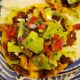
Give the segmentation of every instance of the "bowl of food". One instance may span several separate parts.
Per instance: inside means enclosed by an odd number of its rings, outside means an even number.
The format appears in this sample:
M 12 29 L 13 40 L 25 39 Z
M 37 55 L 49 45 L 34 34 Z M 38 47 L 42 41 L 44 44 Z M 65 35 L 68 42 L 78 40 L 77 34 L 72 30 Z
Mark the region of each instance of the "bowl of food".
M 14 73 L 16 75 L 13 77 L 14 79 L 17 74 L 17 76 L 21 75 L 28 78 L 29 79 L 44 79 L 62 75 L 64 73 L 66 74 L 71 71 L 68 70 L 75 71 L 79 71 L 79 65 L 80 59 L 79 61 L 80 55 L 80 39 L 79 35 L 80 31 L 80 2 L 76 0 L 71 2 L 70 0 L 67 0 L 67 3 L 63 1 L 57 0 L 58 1 L 50 0 L 46 0 L 46 2 L 45 3 L 41 3 L 33 4 L 32 2 L 32 5 L 25 7 L 24 8 L 19 10 L 15 9 L 16 10 L 12 9 L 12 13 L 11 13 L 4 19 L 4 23 L 0 24 L 0 30 L 2 31 L 1 44 L 1 54 L 4 58 L 4 60 L 1 56 L 1 65 L 3 68 L 3 62 L 7 65 L 9 69 L 13 70 L 12 72 L 10 72 L 7 70 L 9 73 Z M 8 76 L 7 79 L 12 80 L 10 76 L 10 79 L 9 76 L 5 73 L 6 76 Z M 4 71 L 3 69 L 2 71 Z M 13 72 L 14 70 L 15 72 Z

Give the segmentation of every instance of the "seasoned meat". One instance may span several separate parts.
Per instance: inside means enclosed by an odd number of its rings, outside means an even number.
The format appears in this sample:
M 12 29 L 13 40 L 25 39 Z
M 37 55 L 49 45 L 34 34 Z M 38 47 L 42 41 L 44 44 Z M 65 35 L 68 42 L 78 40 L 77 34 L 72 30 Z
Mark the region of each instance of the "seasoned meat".
M 73 4 L 75 5 L 70 5 L 68 2 L 68 0 L 61 0 L 63 6 L 70 7 L 74 7 L 78 6 L 79 3 L 80 5 L 80 1 L 79 1 L 75 3 Z
M 75 31 L 70 31 L 67 37 L 67 41 L 66 41 L 68 45 L 71 45 L 69 46 L 73 45 L 73 44 L 76 39 L 76 35 Z
M 69 7 L 67 0 L 61 0 L 63 6 L 65 6 Z
M 68 31 L 67 30 L 65 26 L 65 19 L 64 18 L 60 20 L 62 21 L 60 22 L 62 26 L 64 31 Z
M 19 60 L 18 56 L 16 56 L 14 52 L 9 52 L 11 53 L 7 53 L 10 60 Z
M 5 55 L 11 60 L 18 60 L 19 59 L 15 54 L 14 52 L 8 53 L 7 48 L 7 44 L 5 43 L 3 43 L 3 48 L 4 48 L 6 52 Z
M 17 18 L 26 18 L 26 16 L 25 12 L 22 12 L 20 11 L 17 16 L 19 17 Z
M 13 23 L 18 23 L 19 22 L 18 19 L 21 18 L 26 18 L 28 16 L 24 13 L 26 12 L 21 12 L 21 11 L 16 15 L 18 16 L 13 17 Z
M 28 71 L 24 69 L 19 65 L 14 64 L 14 65 L 11 66 L 12 69 L 23 75 L 28 76 L 30 75 L 29 71 Z
M 7 56 L 8 51 L 7 47 L 7 43 L 3 42 L 2 45 L 6 53 Z
M 18 17 L 13 17 L 13 23 L 18 23 Z
M 35 5 L 34 7 L 33 5 L 27 12 L 27 14 L 32 13 L 33 13 L 34 9 L 36 9 Z
M 41 11 L 39 13 L 40 18 L 45 22 L 45 19 Z
M 60 20 L 60 16 L 54 16 L 53 14 L 52 19 L 56 19 L 54 20 L 58 21 Z
M 80 1 L 79 1 L 75 3 L 74 6 L 75 7 L 77 7 L 80 3 Z
M 49 73 L 51 71 L 47 70 L 43 70 L 45 69 L 39 71 L 39 77 L 41 78 L 46 77 Z
M 65 57 L 63 54 L 60 59 L 61 64 L 65 64 L 66 63 L 71 64 L 72 62 L 70 58 L 69 57 Z

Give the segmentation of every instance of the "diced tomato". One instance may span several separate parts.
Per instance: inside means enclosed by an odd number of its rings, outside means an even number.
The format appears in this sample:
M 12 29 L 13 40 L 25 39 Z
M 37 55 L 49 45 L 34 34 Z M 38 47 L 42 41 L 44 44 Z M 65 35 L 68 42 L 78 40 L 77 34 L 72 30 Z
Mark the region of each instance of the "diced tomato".
M 25 25 L 26 26 L 28 27 L 30 24 L 30 22 L 26 22 Z
M 36 23 L 37 19 L 35 16 L 32 16 L 29 21 L 25 23 L 25 27 L 26 25 L 27 27 L 31 24 L 32 24 Z
M 44 45 L 44 52 L 46 56 L 50 57 L 50 56 L 52 52 L 50 47 L 49 46 L 49 42 L 45 42 Z
M 57 45 L 58 43 L 59 50 L 61 50 L 63 46 L 63 38 L 61 38 L 59 39 Z
M 13 28 L 11 25 L 10 27 L 6 27 L 5 30 L 7 36 L 9 40 L 13 39 L 15 37 L 16 29 L 17 28 Z
M 56 42 L 55 41 L 52 45 L 52 51 L 58 51 L 62 49 L 63 45 L 63 38 L 58 39 Z
M 6 31 L 11 31 L 12 30 L 11 26 L 5 25 L 7 26 L 3 29 Z
M 80 30 L 80 23 L 76 24 L 74 24 L 73 27 L 75 30 Z
M 49 50 L 48 46 L 45 46 L 44 48 L 44 52 L 48 53 L 49 51 L 50 53 L 50 48 Z
M 34 16 L 32 16 L 29 21 L 31 23 L 35 23 L 37 20 L 38 19 Z
M 50 48 L 48 47 L 44 47 L 44 54 L 49 57 L 50 57 L 50 56 L 52 52 Z
M 54 37 L 53 35 L 52 40 L 58 40 L 59 36 L 58 34 L 54 34 Z
M 41 30 L 45 30 L 46 29 L 46 25 L 44 24 L 42 24 L 37 27 Z

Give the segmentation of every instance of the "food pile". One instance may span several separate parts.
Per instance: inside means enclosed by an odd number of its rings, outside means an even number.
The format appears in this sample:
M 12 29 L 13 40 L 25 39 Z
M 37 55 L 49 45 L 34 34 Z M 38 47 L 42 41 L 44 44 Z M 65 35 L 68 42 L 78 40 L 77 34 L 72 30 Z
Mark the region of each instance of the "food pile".
M 12 69 L 25 76 L 35 78 L 39 78 L 50 77 L 57 74 L 62 70 L 73 62 L 76 56 L 76 49 L 77 48 L 73 47 L 76 43 L 76 31 L 80 29 L 80 23 L 78 23 L 80 20 L 80 2 L 79 4 L 78 0 L 47 0 L 47 1 L 49 5 L 44 6 L 42 7 L 34 5 L 29 7 L 25 12 L 23 8 L 23 10 L 18 12 L 13 18 L 12 16 L 12 23 L 10 24 L 2 24 L 3 27 L 4 25 L 4 29 L 2 38 L 2 51 L 5 58 L 7 62 L 11 68 Z M 63 1 L 68 1 L 67 3 Z M 66 4 L 63 4 L 64 3 Z

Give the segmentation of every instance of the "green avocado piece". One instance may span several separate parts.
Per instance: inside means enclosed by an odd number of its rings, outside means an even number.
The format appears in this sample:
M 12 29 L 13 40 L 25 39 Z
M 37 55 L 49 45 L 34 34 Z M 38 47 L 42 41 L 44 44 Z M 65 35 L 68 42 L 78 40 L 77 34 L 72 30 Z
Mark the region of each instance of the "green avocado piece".
M 33 31 L 31 31 L 28 36 L 23 42 L 22 44 L 27 48 L 34 52 L 36 54 L 40 53 L 43 49 L 43 45 L 44 39 L 39 37 L 37 33 Z
M 62 55 L 62 53 L 60 52 L 56 53 L 52 56 L 53 61 L 54 60 L 59 61 L 59 60 Z
M 54 68 L 58 66 L 57 60 L 58 62 L 59 60 L 63 54 L 62 52 L 58 52 L 58 53 L 53 54 L 51 58 L 49 58 L 43 54 L 43 53 L 38 56 L 39 57 L 34 57 L 33 59 L 33 63 L 41 69 L 45 69 L 49 70 L 56 69 Z
M 51 59 L 49 60 L 49 64 L 55 66 L 52 68 L 57 67 L 58 63 L 57 65 L 57 60 L 53 59 L 55 60 Z
M 40 61 L 41 59 L 41 64 L 39 64 L 40 69 L 46 69 L 50 70 L 50 64 L 48 63 L 48 59 L 44 54 L 40 54 L 42 55 L 39 55 Z
M 51 17 L 55 16 L 59 16 L 59 13 L 56 11 L 51 9 L 51 8 L 48 8 L 44 9 L 47 20 L 53 20 L 53 18 Z
M 46 13 L 47 20 L 52 20 L 52 16 L 54 12 L 55 11 L 51 10 L 51 8 L 46 8 L 45 11 L 45 15 Z
M 22 36 L 23 36 L 24 32 L 24 19 L 20 19 L 19 22 L 19 29 L 18 34 L 18 38 Z
M 63 32 L 62 27 L 58 22 L 54 21 L 55 22 L 50 21 L 48 22 L 47 23 L 48 27 L 44 33 L 43 36 L 45 39 L 51 39 L 52 38 L 54 34 L 59 34 L 60 35 L 61 33 L 61 36 Z
M 59 60 L 62 55 L 62 53 L 60 52 L 56 53 L 55 52 L 49 60 L 49 63 L 54 65 L 56 68 L 58 64 L 57 65 L 57 61 L 59 61 Z
M 49 61 L 48 57 L 43 54 L 42 52 L 38 57 L 34 57 L 33 61 L 35 65 L 39 67 L 39 69 L 42 69 L 51 70 L 55 68 L 54 64 L 50 63 L 49 62 Z M 53 62 L 54 62 L 54 61 L 53 60 Z
M 7 44 L 8 48 L 8 52 L 22 52 L 20 46 L 14 45 L 14 43 L 12 42 L 8 42 L 8 46 Z

